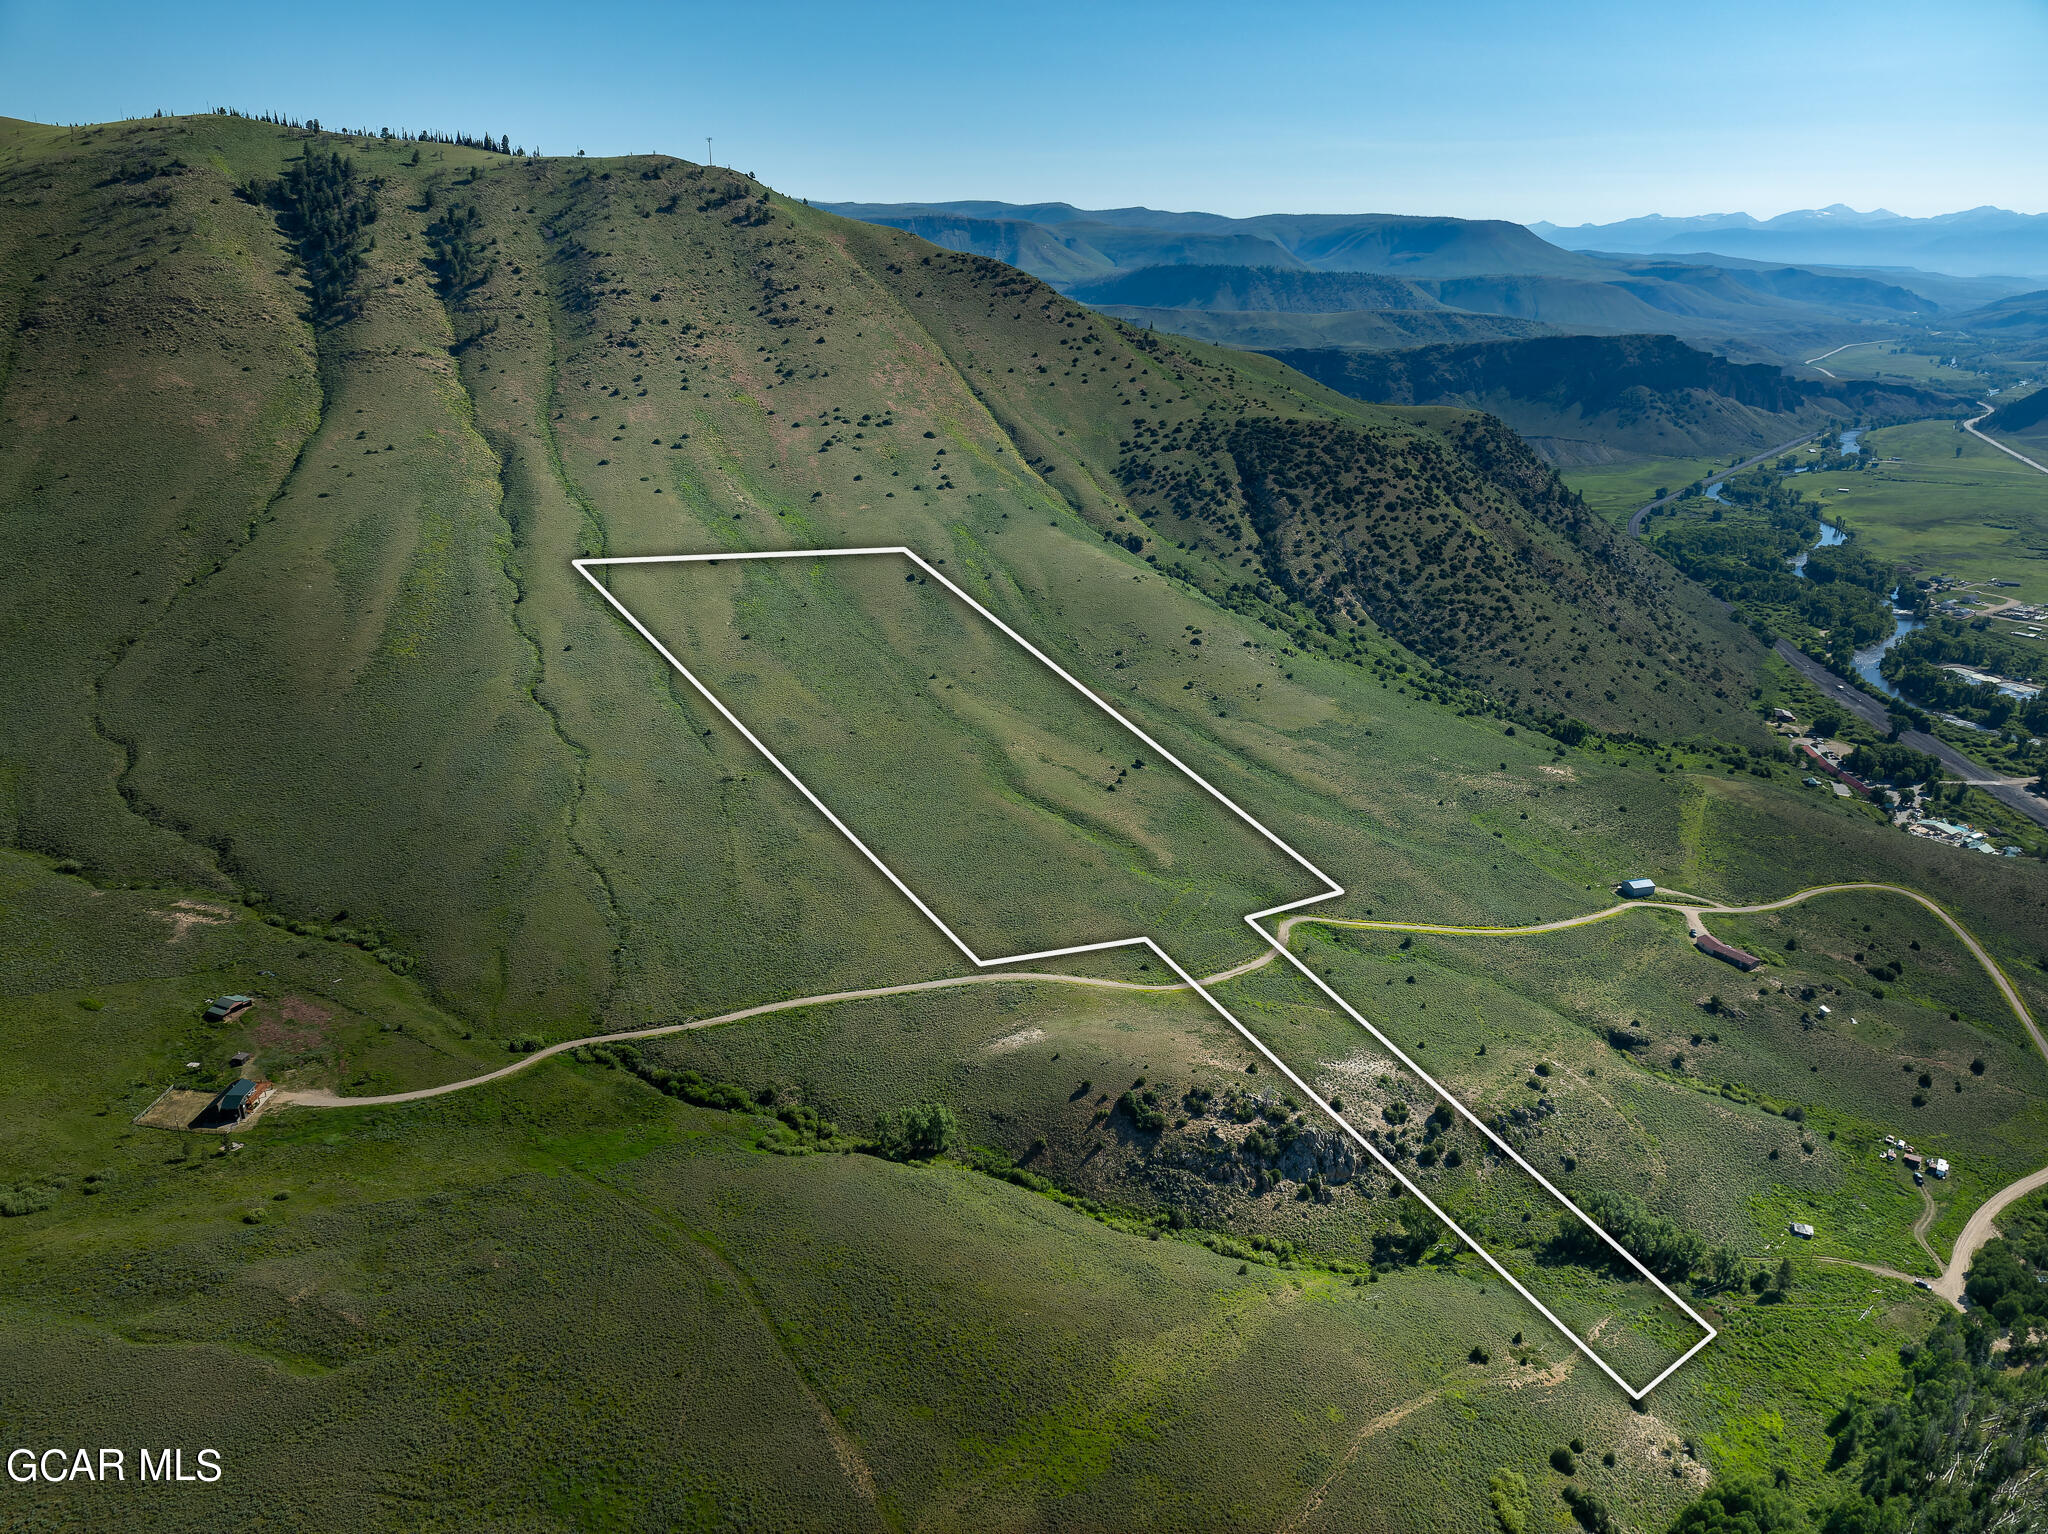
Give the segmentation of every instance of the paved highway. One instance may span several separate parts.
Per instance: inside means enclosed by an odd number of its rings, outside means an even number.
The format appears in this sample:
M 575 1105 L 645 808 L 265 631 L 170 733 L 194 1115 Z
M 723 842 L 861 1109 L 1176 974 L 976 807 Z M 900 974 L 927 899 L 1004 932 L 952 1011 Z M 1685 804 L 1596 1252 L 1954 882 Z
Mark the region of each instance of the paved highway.
M 1966 431 L 2001 452 L 2047 475 L 2048 467 L 1987 435 L 1977 429 L 1977 424 L 1993 413 L 1993 407 L 1982 401 L 1978 401 L 1984 413 L 1963 423 Z
M 2021 814 L 2048 828 L 2048 800 L 1963 754 L 1947 742 L 1923 731 L 1904 731 L 1899 742 L 1940 760 L 1948 769 Z M 1890 724 L 1887 706 L 1781 639 L 1775 645 L 1776 652 L 1827 696 L 1879 731 L 1889 732 Z
M 1811 440 L 1818 432 L 1810 432 L 1751 457 L 1707 477 L 1704 483 L 1711 485 L 1732 474 L 1756 465 L 1768 459 L 1797 447 Z M 1641 536 L 1644 521 L 1649 513 L 1679 498 L 1679 494 L 1675 492 L 1648 503 L 1633 513 L 1628 524 L 1628 531 L 1631 537 Z
M 1973 759 L 1934 735 L 1920 731 L 1906 731 L 1901 734 L 1900 743 L 1934 757 L 1957 776 L 1981 789 L 2012 809 L 2048 829 L 2048 800 Z M 1885 704 L 1781 639 L 1774 644 L 1777 653 L 1829 697 L 1881 732 L 1890 731 L 1889 712 Z M 1807 441 L 1811 434 L 1744 461 L 1711 477 L 1708 484 Z M 1644 505 L 1632 515 L 1628 525 L 1631 536 L 1639 536 L 1647 514 L 1677 498 L 1668 495 Z M 2048 469 L 1985 436 L 1984 441 L 2048 474 Z M 1964 424 L 1977 436 L 1974 420 Z

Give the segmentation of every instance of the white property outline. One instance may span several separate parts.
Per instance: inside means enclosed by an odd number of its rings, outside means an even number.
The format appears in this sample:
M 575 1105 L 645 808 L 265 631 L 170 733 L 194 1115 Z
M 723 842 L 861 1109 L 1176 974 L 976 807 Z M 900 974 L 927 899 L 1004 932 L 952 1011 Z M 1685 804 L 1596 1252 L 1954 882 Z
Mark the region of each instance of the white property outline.
M 978 969 L 1128 947 L 1148 949 L 1497 1274 L 1635 1402 L 1641 1400 L 1719 1335 L 1709 1322 L 1537 1170 L 1455 1096 L 1446 1090 L 1260 923 L 1262 919 L 1344 895 L 1343 887 L 914 551 L 906 546 L 596 557 L 572 560 L 573 567 L 693 688 Z M 906 558 L 1160 756 L 1278 850 L 1327 886 L 1322 892 L 1248 914 L 1243 920 L 1273 949 L 1477 1129 L 1502 1154 L 1513 1161 L 1706 1334 L 1639 1390 L 1628 1382 L 1461 1227 L 1367 1138 L 1318 1094 L 1149 935 L 989 958 L 977 954 L 658 638 L 592 572 L 610 566 L 790 560 L 897 555 Z

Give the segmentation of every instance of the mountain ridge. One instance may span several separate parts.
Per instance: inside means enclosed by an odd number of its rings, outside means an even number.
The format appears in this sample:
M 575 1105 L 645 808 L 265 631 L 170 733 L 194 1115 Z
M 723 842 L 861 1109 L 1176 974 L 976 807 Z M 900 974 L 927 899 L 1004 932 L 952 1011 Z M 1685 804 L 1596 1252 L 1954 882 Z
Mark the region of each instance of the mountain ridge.
M 1988 205 L 1919 219 L 1880 209 L 1862 213 L 1838 203 L 1822 209 L 1795 210 L 1761 221 L 1745 213 L 1683 217 L 1648 215 L 1611 223 L 1561 226 L 1543 220 L 1526 226 L 1540 237 L 1569 249 L 1666 254 L 1706 248 L 1732 256 L 1845 266 L 1914 267 L 1962 276 L 2048 275 L 2048 213 L 2028 215 Z
M 1486 411 L 1508 423 L 1548 461 L 1567 465 L 1605 462 L 1629 455 L 1691 457 L 1761 449 L 1822 425 L 1863 421 L 1873 425 L 1961 411 L 1968 402 L 1922 389 L 1864 380 L 1805 381 L 1768 365 L 1736 363 L 1686 346 L 1668 335 L 1633 335 L 1612 337 L 1573 336 L 1429 346 L 1400 351 L 1282 350 L 1272 353 L 1291 366 L 1353 397 L 1396 405 L 1453 405 Z
M 1094 274 L 1163 263 L 1152 254 L 1182 241 L 1249 240 L 1264 259 L 1237 263 L 1343 271 L 1454 276 L 1510 271 L 1576 276 L 1597 271 L 1597 264 L 1542 240 L 1510 221 L 1390 214 L 1267 214 L 1239 220 L 1208 213 L 1179 214 L 1150 209 L 1084 210 L 1065 204 L 1015 205 L 978 201 L 887 204 L 819 201 L 812 205 L 861 221 L 901 228 L 944 227 L 955 241 L 949 247 L 1002 258 L 993 246 L 1017 238 L 992 226 L 1023 223 L 1036 225 L 1062 246 L 1100 261 Z M 1052 271 L 1033 273 L 1057 281 Z

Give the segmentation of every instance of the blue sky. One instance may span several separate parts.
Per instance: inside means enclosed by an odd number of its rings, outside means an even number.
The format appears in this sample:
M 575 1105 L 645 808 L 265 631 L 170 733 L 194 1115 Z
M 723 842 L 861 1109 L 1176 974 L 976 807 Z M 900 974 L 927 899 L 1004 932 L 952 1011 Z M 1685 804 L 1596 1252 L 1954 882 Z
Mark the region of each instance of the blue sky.
M 800 4 L 392 4 L 371 0 L 336 9 L 200 0 L 183 5 L 0 0 L 0 111 L 46 121 L 85 121 L 229 105 L 345 124 L 500 132 L 550 153 L 660 151 L 701 159 L 710 133 L 716 158 L 812 199 L 933 200 L 969 197 L 1256 212 L 1379 211 L 1572 222 L 1740 209 L 1760 216 L 1839 201 L 1924 216 L 1985 203 L 2048 212 L 2047 0 L 1983 0 L 1979 3 L 1566 3 L 1562 0 L 1240 4 Z

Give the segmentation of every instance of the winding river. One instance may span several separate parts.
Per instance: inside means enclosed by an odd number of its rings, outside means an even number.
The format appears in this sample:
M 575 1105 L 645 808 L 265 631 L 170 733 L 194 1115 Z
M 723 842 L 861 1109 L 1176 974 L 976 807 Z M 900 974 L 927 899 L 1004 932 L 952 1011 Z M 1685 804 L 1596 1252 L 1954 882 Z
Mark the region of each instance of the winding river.
M 1899 592 L 1896 588 L 1891 594 L 1893 625 L 1891 633 L 1881 642 L 1853 653 L 1854 669 L 1861 678 L 1890 697 L 1897 698 L 1901 696 L 1880 673 L 1879 666 L 1884 653 L 1906 636 L 1924 626 L 1908 612 L 1898 606 Z M 1838 526 L 1822 520 L 1819 534 L 1811 548 L 1838 547 L 1847 541 L 1848 534 Z M 1846 429 L 1841 434 L 1841 451 L 1846 454 L 1856 452 L 1863 429 Z M 1792 572 L 1804 579 L 1810 549 L 1801 552 L 1788 561 Z M 1705 494 L 1710 499 L 1727 504 L 1722 494 L 1722 482 L 1718 479 L 1707 486 Z M 1794 469 L 1792 473 L 1814 472 L 1804 469 Z
M 1854 652 L 1853 663 L 1857 675 L 1889 697 L 1900 698 L 1898 691 L 1882 676 L 1879 668 L 1883 655 L 1902 639 L 1924 626 L 1910 612 L 1897 606 L 1901 593 L 1895 588 L 1891 595 L 1893 626 L 1889 635 L 1879 643 Z M 1841 528 L 1823 521 L 1814 548 L 1838 546 L 1847 541 L 1847 535 Z M 1855 452 L 1862 433 L 1859 428 L 1842 432 L 1842 452 Z M 1794 557 L 1790 562 L 1793 572 L 1803 578 L 1810 549 Z

